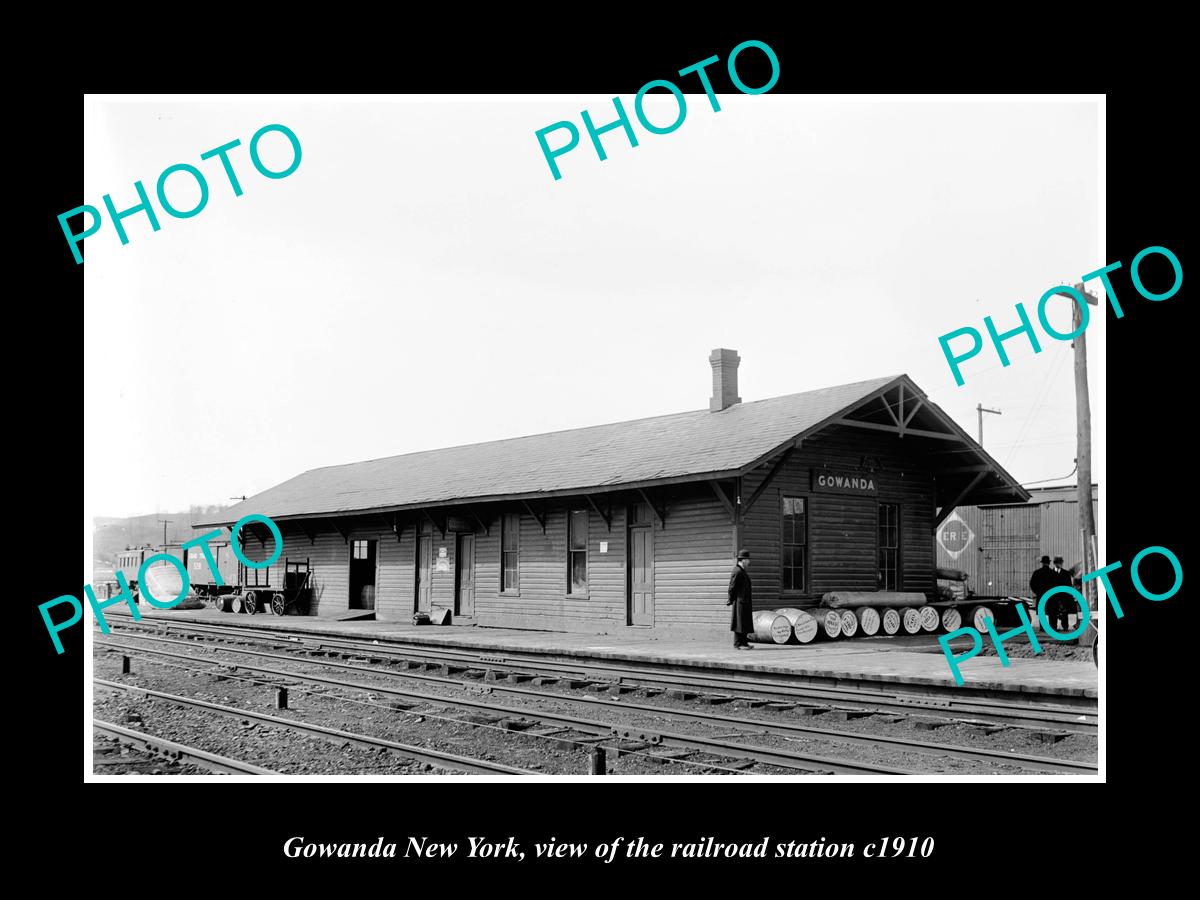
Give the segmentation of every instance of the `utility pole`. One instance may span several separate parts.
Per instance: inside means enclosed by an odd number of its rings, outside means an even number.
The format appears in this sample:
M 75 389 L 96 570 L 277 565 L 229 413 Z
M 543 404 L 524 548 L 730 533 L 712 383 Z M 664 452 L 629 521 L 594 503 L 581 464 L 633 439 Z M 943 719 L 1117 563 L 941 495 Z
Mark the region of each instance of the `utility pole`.
M 1096 528 L 1092 500 L 1090 399 L 1087 378 L 1086 348 L 1085 333 L 1081 332 L 1073 341 L 1077 426 L 1077 497 L 1083 557 L 1082 562 L 1084 574 L 1094 571 L 1097 567 L 1095 543 L 1096 539 Z M 1083 583 L 1083 591 L 1091 609 L 1096 609 L 1097 599 L 1095 580 Z M 1081 322 L 1081 309 L 1077 301 L 1072 297 L 1072 332 L 1079 330 Z M 1083 283 L 1075 284 L 1075 290 L 1084 296 L 1089 305 L 1098 307 L 1098 296 L 1087 291 Z
M 982 447 L 983 443 L 983 417 L 984 413 L 995 414 L 1002 414 L 1000 410 L 995 410 L 984 408 L 981 403 L 977 404 L 978 420 L 978 442 Z
M 163 524 L 163 538 L 162 545 L 165 547 L 167 543 L 167 525 L 174 521 L 172 520 L 158 519 L 157 521 Z

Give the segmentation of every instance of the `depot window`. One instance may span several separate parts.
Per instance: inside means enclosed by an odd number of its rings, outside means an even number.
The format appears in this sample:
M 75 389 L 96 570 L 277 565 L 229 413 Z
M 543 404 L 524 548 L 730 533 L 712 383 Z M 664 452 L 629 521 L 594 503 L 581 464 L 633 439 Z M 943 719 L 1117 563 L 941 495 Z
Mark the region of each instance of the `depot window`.
M 574 510 L 569 513 L 568 520 L 568 594 L 586 594 L 588 589 L 587 557 L 588 535 L 588 512 L 584 510 Z
M 807 522 L 807 510 L 806 497 L 782 497 L 781 590 L 801 592 L 806 589 Z
M 519 540 L 520 518 L 519 514 L 504 514 L 501 520 L 501 565 L 502 571 L 501 592 L 517 592 L 519 588 Z
M 354 540 L 352 546 L 352 558 L 364 560 L 369 559 L 368 540 Z
M 880 590 L 897 590 L 899 583 L 899 531 L 900 509 L 898 504 L 879 504 L 878 534 L 879 558 L 878 585 Z

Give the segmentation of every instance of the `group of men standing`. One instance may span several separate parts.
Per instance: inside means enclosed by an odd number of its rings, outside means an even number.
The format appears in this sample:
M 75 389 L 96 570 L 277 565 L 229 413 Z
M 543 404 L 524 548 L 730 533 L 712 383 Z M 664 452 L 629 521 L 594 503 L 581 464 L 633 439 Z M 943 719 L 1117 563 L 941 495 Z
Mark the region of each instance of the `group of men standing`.
M 1073 587 L 1073 576 L 1071 572 L 1063 568 L 1063 557 L 1055 556 L 1052 563 L 1049 555 L 1043 555 L 1040 559 L 1041 567 L 1034 572 L 1029 583 L 1035 601 L 1039 601 L 1046 592 L 1057 586 Z M 1073 604 L 1068 596 L 1060 593 L 1050 598 L 1046 605 L 1046 616 L 1050 623 L 1056 630 L 1064 633 L 1070 630 L 1068 616 Z

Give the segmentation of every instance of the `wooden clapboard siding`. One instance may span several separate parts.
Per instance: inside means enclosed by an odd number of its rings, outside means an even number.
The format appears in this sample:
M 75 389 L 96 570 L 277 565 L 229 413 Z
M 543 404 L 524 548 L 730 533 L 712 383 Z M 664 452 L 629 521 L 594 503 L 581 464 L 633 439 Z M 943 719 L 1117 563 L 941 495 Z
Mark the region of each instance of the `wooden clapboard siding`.
M 498 508 L 490 522 L 490 535 L 476 535 L 476 617 L 480 625 L 541 629 L 593 631 L 607 630 L 606 626 L 624 624 L 625 594 L 624 513 L 619 509 L 614 509 L 612 531 L 608 531 L 603 519 L 582 499 L 577 503 L 569 501 L 546 506 L 546 531 L 521 505 Z M 582 596 L 568 595 L 567 521 L 571 509 L 588 509 L 588 593 Z M 519 592 L 500 592 L 500 519 L 505 511 L 520 514 Z M 600 542 L 608 541 L 608 553 L 600 554 Z
M 309 560 L 312 572 L 313 597 L 309 613 L 320 616 L 336 616 L 348 612 L 349 570 L 350 548 L 341 535 L 331 530 L 314 531 L 314 541 L 298 530 L 288 529 L 284 531 L 284 553 L 269 567 L 270 589 L 259 590 L 269 602 L 270 594 L 282 588 L 286 561 L 295 562 Z M 266 558 L 266 552 L 259 552 L 257 545 L 249 555 L 252 558 Z
M 934 584 L 933 475 L 926 449 L 916 440 L 862 430 L 834 427 L 804 443 L 744 518 L 741 544 L 751 550 L 756 609 L 815 602 L 828 590 L 876 590 L 878 503 L 887 501 L 901 506 L 901 590 L 931 592 Z M 489 525 L 488 534 L 476 529 L 476 621 L 479 625 L 601 633 L 624 629 L 627 624 L 626 571 L 627 499 L 614 503 L 612 531 L 583 498 L 554 499 L 545 503 L 546 532 L 521 504 L 493 504 L 481 513 Z M 728 623 L 726 592 L 735 552 L 731 519 L 706 484 L 678 485 L 655 497 L 668 508 L 665 526 L 654 518 L 654 558 L 655 628 L 674 630 L 726 630 Z M 348 611 L 349 544 L 316 518 L 306 523 L 316 540 L 289 529 L 285 536 L 285 557 L 312 559 L 316 592 L 313 614 L 332 617 Z M 409 519 L 400 538 L 373 525 L 350 531 L 351 538 L 375 538 L 379 543 L 375 615 L 382 621 L 408 621 L 414 608 L 415 522 Z M 781 497 L 787 493 L 808 498 L 808 590 L 798 595 L 780 591 Z M 878 459 L 877 498 L 812 492 L 810 482 L 813 468 L 858 469 L 864 454 Z M 567 595 L 567 522 L 570 509 L 589 509 L 589 589 L 586 596 Z M 431 574 L 433 606 L 455 608 L 455 537 L 435 531 L 432 536 L 434 570 Z M 500 592 L 501 517 L 507 510 L 520 515 L 520 591 Z M 749 499 L 770 467 L 770 461 L 744 479 L 742 498 Z M 450 570 L 436 572 L 438 548 L 445 547 Z M 282 582 L 282 559 L 272 569 L 272 585 Z M 609 553 L 599 553 L 600 541 L 608 541 Z
M 656 520 L 654 527 L 654 565 L 655 627 L 690 626 L 728 626 L 729 611 L 725 604 L 730 574 L 733 566 L 732 526 L 727 511 L 721 506 L 708 488 L 702 490 L 679 490 L 668 500 L 665 527 Z
M 410 621 L 414 606 L 415 576 L 415 530 L 410 526 L 402 531 L 400 540 L 391 532 L 381 534 L 379 540 L 378 571 L 376 591 L 376 620 L 397 622 Z
M 752 552 L 752 573 L 756 608 L 772 608 L 789 601 L 812 602 L 830 590 L 877 590 L 877 536 L 879 503 L 897 503 L 901 509 L 900 590 L 932 593 L 934 586 L 934 480 L 926 449 L 915 439 L 835 426 L 804 442 L 744 519 L 743 542 Z M 799 594 L 781 592 L 781 508 L 784 495 L 802 496 L 808 500 L 808 589 Z M 875 458 L 881 466 L 872 475 L 879 492 L 876 498 L 811 491 L 811 471 L 825 467 L 858 470 L 864 454 Z M 771 465 L 766 464 L 744 479 L 743 498 L 747 498 L 756 490 Z

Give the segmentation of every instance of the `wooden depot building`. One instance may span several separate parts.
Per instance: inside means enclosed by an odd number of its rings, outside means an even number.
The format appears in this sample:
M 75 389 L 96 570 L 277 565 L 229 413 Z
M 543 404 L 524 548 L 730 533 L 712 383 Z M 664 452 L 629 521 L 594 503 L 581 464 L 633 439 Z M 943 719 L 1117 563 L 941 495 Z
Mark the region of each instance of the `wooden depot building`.
M 416 610 L 450 609 L 456 624 L 604 633 L 631 627 L 710 632 L 727 628 L 726 588 L 737 548 L 749 549 L 756 609 L 815 605 L 828 590 L 934 592 L 937 525 L 959 505 L 1027 502 L 1029 494 L 904 374 L 746 403 L 738 397 L 736 351 L 718 348 L 711 356 L 713 390 L 708 409 L 313 469 L 257 495 L 194 527 L 229 525 L 250 512 L 268 515 L 282 530 L 285 549 L 276 564 L 257 573 L 259 584 L 281 585 L 286 561 L 307 561 L 313 574 L 310 614 L 332 618 L 372 608 L 379 621 L 409 621 Z M 267 558 L 272 538 L 248 527 L 241 538 L 249 556 Z

